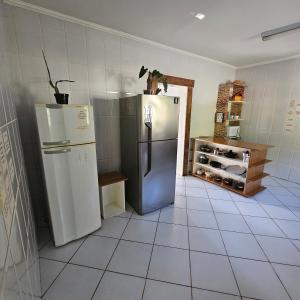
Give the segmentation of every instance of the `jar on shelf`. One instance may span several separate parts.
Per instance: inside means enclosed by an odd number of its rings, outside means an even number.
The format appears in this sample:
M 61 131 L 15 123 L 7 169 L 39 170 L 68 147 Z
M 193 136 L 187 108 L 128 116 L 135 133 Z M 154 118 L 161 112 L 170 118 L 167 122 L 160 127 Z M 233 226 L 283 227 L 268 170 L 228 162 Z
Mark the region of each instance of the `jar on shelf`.
M 245 151 L 244 153 L 243 151 L 243 161 L 244 163 L 248 163 L 250 158 L 250 154 L 249 151 Z

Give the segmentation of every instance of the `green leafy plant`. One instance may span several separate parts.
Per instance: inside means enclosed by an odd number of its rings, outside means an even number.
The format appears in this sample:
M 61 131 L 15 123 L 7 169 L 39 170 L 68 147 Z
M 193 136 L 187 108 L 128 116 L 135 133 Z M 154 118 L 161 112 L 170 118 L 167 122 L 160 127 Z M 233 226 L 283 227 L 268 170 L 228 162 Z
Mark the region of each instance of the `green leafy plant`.
M 148 72 L 147 86 L 147 90 L 149 91 L 153 91 L 154 88 L 156 90 L 154 91 L 156 95 L 160 93 L 161 91 L 162 90 L 157 87 L 158 86 L 158 82 L 162 82 L 164 87 L 164 92 L 166 93 L 168 88 L 167 77 L 157 70 L 149 71 L 147 67 L 146 69 L 144 66 L 142 66 L 139 73 L 139 78 L 141 78 Z
M 58 80 L 54 83 L 53 83 L 50 72 L 49 68 L 44 51 L 43 49 L 42 51 L 43 57 L 47 70 L 49 82 L 50 86 L 54 89 L 55 93 L 56 94 L 60 94 L 59 87 L 58 89 L 58 84 L 64 82 L 72 82 L 72 83 L 76 81 L 64 79 L 62 80 Z

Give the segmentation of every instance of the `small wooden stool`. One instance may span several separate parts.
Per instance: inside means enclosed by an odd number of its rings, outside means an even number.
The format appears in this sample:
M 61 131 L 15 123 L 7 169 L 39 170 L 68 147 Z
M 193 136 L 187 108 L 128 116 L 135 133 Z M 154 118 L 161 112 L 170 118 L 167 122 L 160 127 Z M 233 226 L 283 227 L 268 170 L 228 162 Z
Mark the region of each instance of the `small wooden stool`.
M 100 196 L 101 212 L 103 219 L 109 218 L 110 217 L 119 215 L 125 212 L 125 191 L 124 182 L 128 179 L 118 171 L 113 171 L 115 172 L 106 173 L 98 176 L 98 180 L 100 188 Z

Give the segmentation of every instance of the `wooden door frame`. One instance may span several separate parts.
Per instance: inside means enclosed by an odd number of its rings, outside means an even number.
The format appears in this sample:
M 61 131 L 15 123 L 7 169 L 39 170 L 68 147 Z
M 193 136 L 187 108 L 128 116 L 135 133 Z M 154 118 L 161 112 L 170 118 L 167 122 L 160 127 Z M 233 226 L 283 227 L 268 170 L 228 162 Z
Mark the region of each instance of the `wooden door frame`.
M 183 168 L 183 176 L 188 175 L 189 152 L 190 131 L 191 121 L 192 100 L 194 84 L 195 82 L 194 80 L 178 77 L 168 75 L 164 75 L 167 80 L 168 84 L 182 86 L 187 87 L 187 104 L 186 109 L 185 126 L 184 147 Z

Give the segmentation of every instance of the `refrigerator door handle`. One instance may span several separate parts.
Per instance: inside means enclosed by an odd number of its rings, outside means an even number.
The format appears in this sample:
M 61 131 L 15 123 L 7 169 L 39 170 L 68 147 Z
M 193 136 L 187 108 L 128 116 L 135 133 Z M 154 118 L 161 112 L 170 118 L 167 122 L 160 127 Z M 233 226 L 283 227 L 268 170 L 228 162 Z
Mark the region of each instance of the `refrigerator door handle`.
M 145 126 L 146 126 L 148 130 L 147 141 L 147 170 L 143 177 L 145 177 L 149 174 L 151 170 L 152 160 L 152 123 L 150 122 L 145 122 Z
M 65 148 L 67 149 L 50 150 L 46 150 L 45 149 L 44 154 L 61 154 L 71 152 L 71 149 L 69 148 Z
M 58 146 L 70 144 L 70 140 L 60 140 L 62 141 L 48 142 L 43 142 L 43 145 L 48 146 L 56 146 L 56 145 Z

